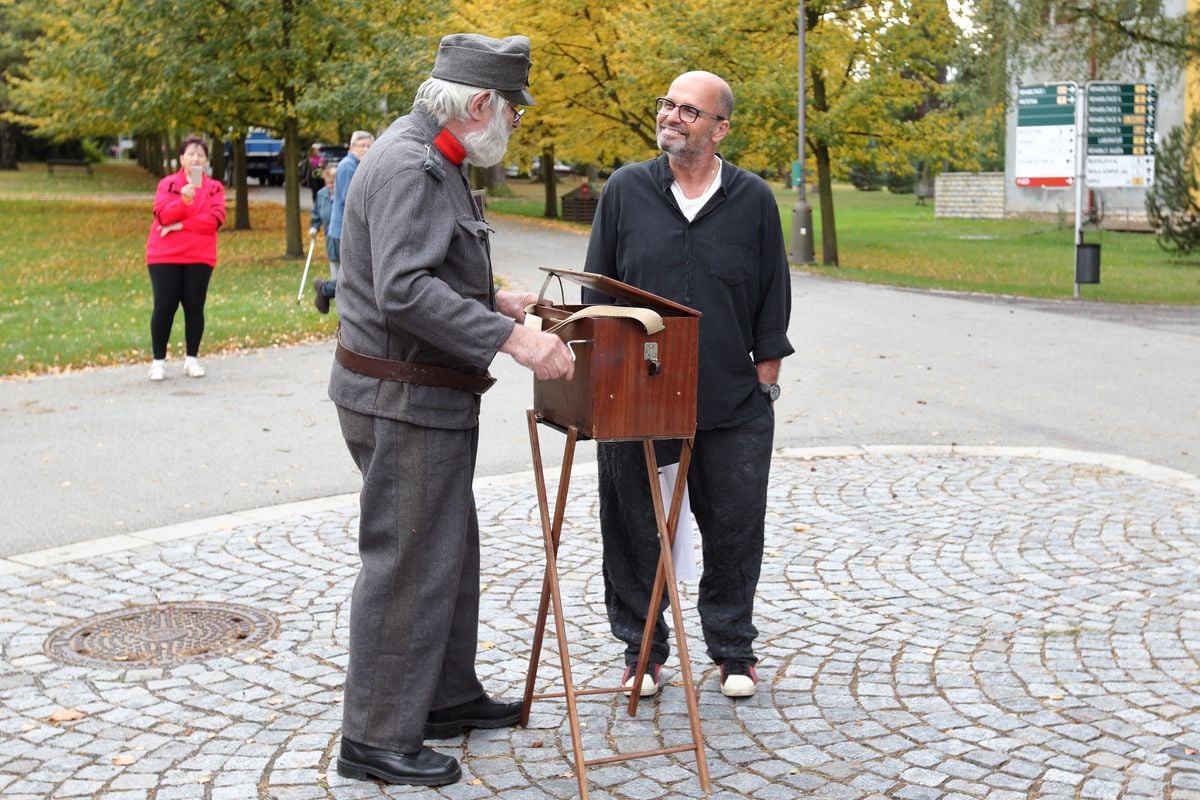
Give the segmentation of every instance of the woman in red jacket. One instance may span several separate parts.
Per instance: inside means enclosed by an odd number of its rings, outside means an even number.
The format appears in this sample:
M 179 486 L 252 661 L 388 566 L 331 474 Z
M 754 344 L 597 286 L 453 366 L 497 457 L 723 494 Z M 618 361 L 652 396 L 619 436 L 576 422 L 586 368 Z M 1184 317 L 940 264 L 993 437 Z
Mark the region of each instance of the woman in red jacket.
M 225 219 L 224 185 L 204 174 L 208 161 L 208 148 L 202 138 L 191 136 L 182 141 L 179 153 L 180 170 L 159 182 L 154 203 L 154 218 L 147 241 L 146 260 L 153 289 L 154 306 L 150 322 L 153 356 L 149 377 L 152 382 L 165 378 L 165 358 L 176 309 L 182 304 L 185 322 L 186 355 L 184 370 L 189 377 L 204 377 L 205 371 L 196 358 L 204 329 L 204 308 L 209 280 L 216 263 L 217 231 Z

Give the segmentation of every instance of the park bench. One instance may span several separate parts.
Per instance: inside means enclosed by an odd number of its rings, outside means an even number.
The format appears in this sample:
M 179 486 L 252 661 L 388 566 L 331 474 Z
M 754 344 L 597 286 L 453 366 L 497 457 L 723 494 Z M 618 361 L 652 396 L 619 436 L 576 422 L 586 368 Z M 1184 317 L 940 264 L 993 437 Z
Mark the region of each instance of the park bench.
M 56 167 L 62 170 L 77 170 L 81 169 L 86 170 L 87 175 L 91 176 L 93 172 L 91 163 L 85 159 L 50 158 L 46 160 L 47 172 L 53 176 Z

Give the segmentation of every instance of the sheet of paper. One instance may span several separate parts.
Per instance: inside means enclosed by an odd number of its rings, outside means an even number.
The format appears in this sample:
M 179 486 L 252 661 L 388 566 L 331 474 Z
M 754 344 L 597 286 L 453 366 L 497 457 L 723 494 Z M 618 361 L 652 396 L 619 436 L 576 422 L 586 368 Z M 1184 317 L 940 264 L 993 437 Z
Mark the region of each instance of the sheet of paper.
M 687 485 L 685 481 L 679 519 L 672 548 L 672 558 L 677 581 L 692 580 L 697 577 L 693 530 L 693 520 L 690 508 Z M 660 485 L 663 497 L 664 513 L 669 516 L 673 490 L 678 472 L 678 463 L 659 468 Z

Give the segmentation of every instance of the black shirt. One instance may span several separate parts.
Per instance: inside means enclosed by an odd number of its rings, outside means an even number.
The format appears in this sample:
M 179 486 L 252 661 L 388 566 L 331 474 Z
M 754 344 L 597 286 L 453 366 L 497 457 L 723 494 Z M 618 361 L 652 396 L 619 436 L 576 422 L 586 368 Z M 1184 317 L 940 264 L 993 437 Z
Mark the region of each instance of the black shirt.
M 782 358 L 795 352 L 786 334 L 791 310 L 790 277 L 778 208 L 769 186 L 760 177 L 722 161 L 720 187 L 690 223 L 681 212 L 670 189 L 674 179 L 665 154 L 655 159 L 622 167 L 608 180 L 600 199 L 589 242 L 585 270 L 613 278 L 700 311 L 698 398 L 698 429 L 732 427 L 765 412 L 770 403 L 759 390 L 755 362 Z M 584 304 L 611 303 L 615 300 L 585 287 Z

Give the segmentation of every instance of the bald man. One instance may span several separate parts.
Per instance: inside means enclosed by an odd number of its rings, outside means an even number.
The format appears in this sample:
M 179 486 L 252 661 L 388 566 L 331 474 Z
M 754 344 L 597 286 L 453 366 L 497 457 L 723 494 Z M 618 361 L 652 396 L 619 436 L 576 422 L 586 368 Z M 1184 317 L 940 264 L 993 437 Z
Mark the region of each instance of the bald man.
M 770 188 L 762 179 L 723 160 L 717 150 L 730 129 L 735 98 L 728 84 L 715 74 L 700 71 L 681 74 L 655 103 L 658 158 L 619 168 L 605 186 L 593 224 L 585 268 L 701 311 L 697 429 L 688 478 L 691 508 L 702 536 L 704 566 L 697 599 L 708 656 L 720 666 L 721 691 L 728 697 L 751 697 L 757 685 L 753 604 L 762 562 L 766 503 L 780 364 L 794 350 L 787 336 L 790 307 L 790 278 L 778 208 Z M 607 442 L 598 444 L 600 508 L 607 610 L 613 634 L 626 645 L 623 684 L 631 687 L 659 553 L 656 529 L 640 442 Z M 661 667 L 669 655 L 666 626 L 661 609 L 640 694 L 647 697 L 659 691 Z M 656 444 L 661 464 L 678 460 L 679 442 Z M 614 302 L 605 296 L 585 289 L 584 303 Z

